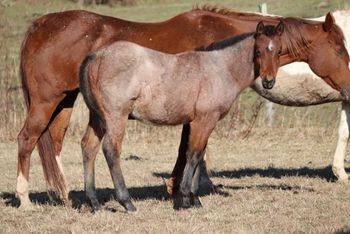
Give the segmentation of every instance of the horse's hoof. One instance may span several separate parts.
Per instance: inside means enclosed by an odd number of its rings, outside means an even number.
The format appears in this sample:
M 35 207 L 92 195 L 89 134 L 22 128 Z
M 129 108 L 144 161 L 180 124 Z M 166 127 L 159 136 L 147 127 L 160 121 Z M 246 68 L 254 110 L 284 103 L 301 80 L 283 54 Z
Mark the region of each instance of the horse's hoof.
M 337 177 L 339 183 L 340 182 L 346 182 L 344 183 L 348 182 L 349 178 L 349 177 L 346 172 L 344 168 L 341 168 L 341 169 L 334 166 L 332 166 L 332 170 L 334 175 Z
M 16 205 L 20 205 L 18 207 L 19 210 L 24 211 L 29 211 L 34 209 L 33 206 L 33 205 L 30 200 L 28 196 L 24 196 L 17 193 L 16 196 L 19 200 L 18 199 L 19 203 Z
M 171 195 L 173 195 L 174 191 L 173 192 L 174 183 L 174 179 L 175 178 L 171 177 L 168 179 L 163 178 L 163 181 L 166 186 L 168 194 Z
M 135 206 L 130 202 L 128 202 L 124 204 L 124 208 L 126 209 L 127 213 L 135 213 L 137 210 Z
M 98 202 L 97 204 L 93 204 L 92 207 L 94 213 L 95 213 L 101 210 L 102 208 L 102 207 Z
M 192 204 L 191 206 L 191 200 L 190 196 L 177 195 L 179 196 L 175 196 L 174 200 L 174 204 L 173 208 L 176 210 L 185 209 L 191 208 Z
M 346 184 L 349 183 L 349 178 L 347 177 L 343 178 L 338 178 L 337 182 Z
M 202 204 L 198 196 L 193 196 L 192 199 L 192 206 L 196 208 L 201 208 L 202 206 Z
M 30 211 L 34 210 L 34 208 L 32 204 L 27 204 L 29 203 L 25 204 L 21 204 L 18 208 L 20 211 Z

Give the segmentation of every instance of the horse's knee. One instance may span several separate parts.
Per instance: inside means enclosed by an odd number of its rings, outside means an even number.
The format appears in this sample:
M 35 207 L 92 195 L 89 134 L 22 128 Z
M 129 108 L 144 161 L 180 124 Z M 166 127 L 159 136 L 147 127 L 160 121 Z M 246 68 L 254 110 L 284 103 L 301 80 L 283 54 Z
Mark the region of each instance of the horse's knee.
M 98 152 L 102 137 L 103 137 L 103 133 L 96 133 L 92 128 L 88 127 L 88 128 L 82 139 L 81 143 L 81 147 L 83 154 L 84 160 L 89 160 L 87 161 L 93 160 Z
M 18 146 L 18 154 L 20 159 L 26 159 L 30 157 L 30 154 L 34 148 L 36 143 L 36 139 L 38 139 L 34 137 L 29 135 L 27 131 L 24 128 L 19 134 L 17 138 Z

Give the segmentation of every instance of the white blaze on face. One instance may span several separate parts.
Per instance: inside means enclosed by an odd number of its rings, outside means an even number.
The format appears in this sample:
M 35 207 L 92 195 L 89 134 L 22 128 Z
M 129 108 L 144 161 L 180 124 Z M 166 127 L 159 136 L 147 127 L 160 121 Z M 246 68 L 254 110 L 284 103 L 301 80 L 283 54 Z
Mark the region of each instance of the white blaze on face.
M 273 40 L 270 40 L 267 48 L 268 50 L 268 51 L 272 52 L 272 51 L 275 46 L 272 41 Z

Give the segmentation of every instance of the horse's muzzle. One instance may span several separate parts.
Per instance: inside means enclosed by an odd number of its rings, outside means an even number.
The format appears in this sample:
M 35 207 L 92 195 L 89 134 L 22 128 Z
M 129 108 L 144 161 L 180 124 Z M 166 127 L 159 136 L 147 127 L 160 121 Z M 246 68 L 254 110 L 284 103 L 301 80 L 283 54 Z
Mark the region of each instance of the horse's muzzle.
M 271 80 L 269 80 L 265 77 L 262 77 L 262 84 L 265 89 L 272 89 L 275 83 L 275 79 L 276 80 L 274 76 Z

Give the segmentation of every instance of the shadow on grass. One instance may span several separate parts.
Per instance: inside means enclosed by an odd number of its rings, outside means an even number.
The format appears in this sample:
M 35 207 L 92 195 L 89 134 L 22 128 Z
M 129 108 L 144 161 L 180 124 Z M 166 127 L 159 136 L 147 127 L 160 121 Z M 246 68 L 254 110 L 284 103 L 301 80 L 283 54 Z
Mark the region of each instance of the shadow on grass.
M 128 189 L 129 192 L 132 198 L 136 200 L 146 200 L 150 199 L 163 200 L 170 200 L 169 194 L 168 194 L 164 185 L 155 186 L 133 187 Z M 63 206 L 64 204 L 61 200 L 56 197 L 49 196 L 47 192 L 30 192 L 29 197 L 32 203 L 43 205 Z M 83 203 L 88 203 L 88 201 L 83 190 L 74 190 L 69 192 L 69 198 L 73 208 L 80 209 Z M 107 202 L 111 200 L 116 198 L 114 189 L 108 188 L 104 188 L 100 189 L 96 189 L 98 199 L 101 205 L 103 205 Z M 5 205 L 15 207 L 19 207 L 20 203 L 14 192 L 0 192 L 0 198 L 5 200 Z
M 255 168 L 246 168 L 234 170 L 212 171 L 210 177 L 215 177 L 234 178 L 238 179 L 244 177 L 249 177 L 258 176 L 262 177 L 275 178 L 279 179 L 283 177 L 300 177 L 319 178 L 325 180 L 329 182 L 335 182 L 336 178 L 333 174 L 331 167 L 332 166 L 328 166 L 323 168 L 312 168 L 306 167 L 294 169 L 295 168 L 278 168 L 270 167 L 265 169 Z M 170 174 L 161 172 L 162 173 L 153 173 L 153 175 L 157 177 L 166 178 L 170 177 Z M 346 168 L 347 173 L 350 173 L 350 168 Z
M 319 178 L 324 179 L 329 182 L 332 182 L 336 180 L 333 174 L 330 166 L 323 168 L 311 168 L 305 167 L 297 169 L 292 169 L 276 168 L 270 167 L 266 169 L 257 169 L 249 168 L 234 170 L 215 171 L 211 173 L 211 177 L 237 178 L 257 176 L 275 178 L 289 177 L 304 176 L 302 177 Z M 127 189 L 134 200 L 169 200 L 171 199 L 166 190 L 166 185 L 157 185 L 153 186 L 133 187 Z M 215 193 L 224 197 L 231 195 L 221 189 L 237 190 L 246 189 L 259 189 L 263 190 L 267 189 L 282 190 L 288 190 L 296 192 L 299 190 L 314 192 L 313 188 L 308 188 L 296 186 L 291 186 L 284 184 L 277 185 L 261 184 L 263 185 L 243 186 L 228 186 L 218 185 L 214 186 Z M 31 192 L 29 195 L 31 202 L 41 205 L 63 206 L 63 202 L 53 196 L 49 196 L 47 192 Z M 83 190 L 74 190 L 69 193 L 70 201 L 72 203 L 72 207 L 79 210 L 83 204 L 89 203 Z M 115 198 L 115 193 L 114 189 L 108 188 L 96 189 L 96 193 L 100 203 L 102 205 Z M 19 205 L 19 201 L 16 197 L 14 192 L 0 192 L 0 198 L 4 200 L 7 206 L 18 207 Z M 205 196 L 213 193 L 213 188 L 210 180 L 208 180 L 201 178 L 200 189 L 200 196 Z M 157 177 L 167 178 L 171 175 L 168 173 L 153 173 L 153 175 Z M 350 169 L 348 168 L 345 170 L 349 173 Z
M 153 186 L 134 187 L 128 188 L 130 195 L 134 200 L 159 200 L 163 201 L 172 199 L 168 193 L 167 193 L 165 185 L 157 185 Z M 40 205 L 44 205 L 63 206 L 64 204 L 61 200 L 56 197 L 49 196 L 47 192 L 30 192 L 29 196 L 32 203 Z M 73 208 L 77 209 L 81 209 L 83 204 L 89 204 L 89 201 L 87 199 L 83 190 L 74 190 L 69 192 L 69 198 Z M 96 189 L 98 199 L 101 205 L 103 205 L 109 201 L 116 199 L 115 190 L 111 188 L 102 188 L 100 189 Z M 20 203 L 14 192 L 0 192 L 0 198 L 4 200 L 6 205 L 14 207 L 19 207 Z M 204 185 L 202 189 L 200 195 L 203 196 L 208 195 L 212 192 L 211 187 Z

